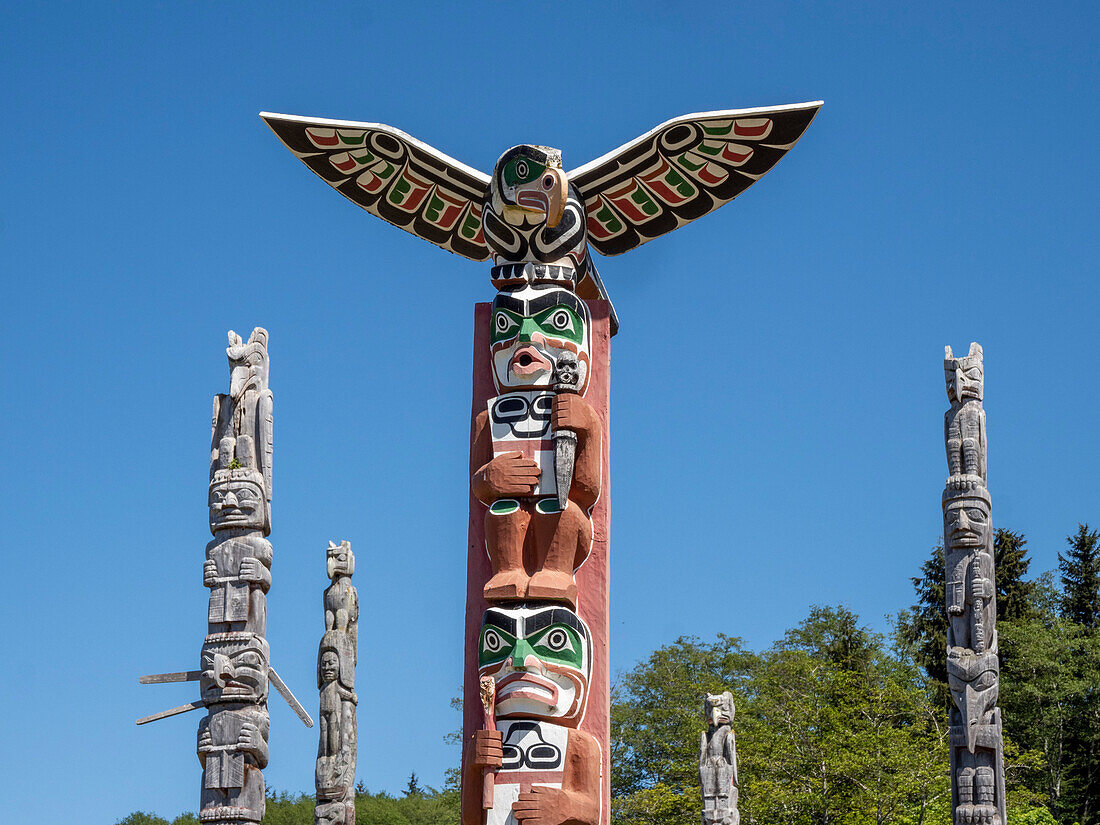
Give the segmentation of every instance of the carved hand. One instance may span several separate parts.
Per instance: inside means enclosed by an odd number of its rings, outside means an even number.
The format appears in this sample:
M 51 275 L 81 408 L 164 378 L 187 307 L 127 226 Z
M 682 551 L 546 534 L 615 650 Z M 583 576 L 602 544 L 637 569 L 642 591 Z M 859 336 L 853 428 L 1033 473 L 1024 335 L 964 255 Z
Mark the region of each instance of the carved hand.
M 573 393 L 560 393 L 554 396 L 552 409 L 551 424 L 553 430 L 568 429 L 577 433 L 579 438 L 586 438 L 590 432 L 600 426 L 599 419 L 591 405 L 582 397 Z
M 503 497 L 532 495 L 540 477 L 540 472 L 536 462 L 515 451 L 496 456 L 476 473 L 473 479 L 473 489 L 475 494 L 481 501 L 489 503 Z
M 249 582 L 259 582 L 264 577 L 261 569 L 262 565 L 258 558 L 252 557 L 245 557 L 241 562 L 239 570 L 239 575 L 242 580 Z
M 499 769 L 503 763 L 502 736 L 501 731 L 478 730 L 474 734 L 474 745 L 472 757 L 472 764 L 483 769 Z
M 982 576 L 978 564 L 974 564 L 971 575 L 971 589 L 974 598 L 990 599 L 994 596 L 993 584 L 990 580 Z
M 212 751 L 214 748 L 212 736 L 208 727 L 202 728 L 198 737 L 197 750 L 200 755 L 204 753 Z
M 564 825 L 564 823 L 594 823 L 599 814 L 586 813 L 586 809 L 591 808 L 581 794 L 561 789 L 535 785 L 530 791 L 520 793 L 512 808 L 515 818 L 523 825 Z
M 238 740 L 237 747 L 242 750 L 251 752 L 255 754 L 259 752 L 263 749 L 265 744 L 262 736 L 259 730 L 255 724 L 251 722 L 246 722 L 242 725 Z
M 215 586 L 215 580 L 217 577 L 217 566 L 215 560 L 209 559 L 204 562 L 203 571 L 203 580 L 204 586 L 211 587 Z

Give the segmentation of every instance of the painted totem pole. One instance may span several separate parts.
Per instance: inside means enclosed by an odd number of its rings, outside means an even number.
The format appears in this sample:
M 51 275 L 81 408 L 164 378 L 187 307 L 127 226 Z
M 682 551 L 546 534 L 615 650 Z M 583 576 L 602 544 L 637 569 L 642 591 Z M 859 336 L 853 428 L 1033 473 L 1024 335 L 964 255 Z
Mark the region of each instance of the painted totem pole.
M 954 825 L 1006 825 L 1001 711 L 997 706 L 999 674 L 991 499 L 987 489 L 985 413 L 982 404 L 984 385 L 982 348 L 973 342 L 966 356 L 955 358 L 950 347 L 946 347 L 944 364 L 947 393 L 951 405 L 945 416 L 945 437 L 949 474 L 943 496 L 944 538 L 946 565 L 946 606 L 949 622 L 947 642 L 947 671 L 953 703 L 950 713 L 950 750 Z
M 273 398 L 268 386 L 267 330 L 256 327 L 246 343 L 235 332 L 229 331 L 230 394 L 215 395 L 210 456 L 209 525 L 214 538 L 207 546 L 202 582 L 210 591 L 208 603 L 208 632 L 201 650 L 199 670 L 142 677 L 141 683 L 199 681 L 200 700 L 137 721 L 141 724 L 202 707 L 209 711 L 198 727 L 197 754 L 203 769 L 199 821 L 227 825 L 262 821 L 265 808 L 265 788 L 262 770 L 267 765 L 269 720 L 267 705 L 269 684 L 274 684 L 308 726 L 313 724 L 270 665 L 270 651 L 266 637 L 266 596 L 271 584 L 272 545 L 269 541 L 273 446 Z
M 703 808 L 702 815 L 702 825 L 738 825 L 740 820 L 738 805 L 739 786 L 735 735 L 732 726 L 735 711 L 732 694 L 728 691 L 719 694 L 707 694 L 704 703 L 704 714 L 709 728 L 701 734 L 699 766 Z
M 351 582 L 355 561 L 349 542 L 345 541 L 338 545 L 330 541 L 327 550 L 327 573 L 331 583 L 323 595 L 325 630 L 318 649 L 317 682 L 320 695 L 319 744 L 315 776 L 316 796 L 315 825 L 355 825 L 355 781 L 357 754 L 356 697 L 354 683 L 357 649 L 358 594 Z
M 608 575 L 609 553 L 609 350 L 618 322 L 590 252 L 619 255 L 702 216 L 734 198 L 770 170 L 799 139 L 822 103 L 682 115 L 570 173 L 563 172 L 561 151 L 538 145 L 517 145 L 501 156 L 488 176 L 387 125 L 261 113 L 268 126 L 298 158 L 336 190 L 372 214 L 456 254 L 478 261 L 492 259 L 493 303 L 477 305 L 475 315 L 464 709 L 462 824 L 608 825 L 609 819 L 609 668 Z

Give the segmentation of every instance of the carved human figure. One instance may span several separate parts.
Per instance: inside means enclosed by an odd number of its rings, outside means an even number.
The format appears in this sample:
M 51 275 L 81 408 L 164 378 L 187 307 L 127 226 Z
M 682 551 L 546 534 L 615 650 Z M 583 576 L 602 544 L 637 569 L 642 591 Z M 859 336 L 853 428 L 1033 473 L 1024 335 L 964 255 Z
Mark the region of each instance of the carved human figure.
M 265 787 L 262 770 L 268 764 L 269 752 L 268 745 L 269 723 L 266 711 L 247 704 L 229 703 L 217 707 L 199 723 L 197 753 L 203 772 L 199 819 L 204 822 L 262 821 L 265 811 Z
M 699 762 L 699 769 L 703 802 L 702 825 L 739 825 L 738 797 L 739 787 L 735 736 L 732 726 L 735 711 L 732 694 L 727 691 L 720 694 L 706 694 L 704 712 L 709 728 L 701 735 Z
M 949 473 L 949 486 L 963 486 L 969 483 L 986 483 L 986 437 L 985 414 L 982 404 L 984 389 L 982 348 L 978 343 L 971 343 L 968 355 L 960 358 L 953 357 L 951 346 L 945 347 L 944 365 L 947 393 L 951 406 L 945 414 L 945 440 Z
M 353 662 L 357 656 L 357 624 L 359 609 L 357 591 L 351 582 L 355 567 L 355 558 L 349 542 L 343 540 L 339 546 L 330 540 L 327 550 L 327 574 L 332 583 L 324 592 L 324 610 L 326 630 L 336 630 L 347 633 L 350 639 Z
M 490 334 L 493 377 L 499 393 L 475 419 L 472 452 L 472 488 L 476 497 L 489 507 L 485 519 L 486 545 L 494 573 L 483 589 L 489 602 L 524 599 L 561 600 L 576 608 L 577 591 L 572 572 L 587 558 L 593 537 L 589 512 L 600 494 L 602 422 L 583 394 L 589 381 L 590 351 L 590 323 L 587 305 L 568 289 L 544 283 L 522 285 L 499 293 L 493 303 Z M 565 510 L 558 507 L 552 432 L 564 429 L 577 434 L 573 477 Z M 552 388 L 557 362 L 564 352 L 576 357 L 579 392 L 554 393 Z
M 271 584 L 272 544 L 258 535 L 217 537 L 207 545 L 203 573 L 204 585 L 211 589 L 209 601 L 208 620 L 211 632 L 243 630 L 263 635 L 266 631 L 266 596 Z
M 976 486 L 963 490 L 946 488 L 943 499 L 945 553 L 947 567 L 946 588 L 946 603 L 949 620 L 948 653 L 970 651 L 980 654 L 996 648 L 996 629 L 995 582 L 992 551 L 992 531 L 989 494 L 984 487 Z
M 525 606 L 493 607 L 485 611 L 478 649 L 479 675 L 495 680 L 495 730 L 481 729 L 468 741 L 464 756 L 462 807 L 462 825 L 521 825 L 526 822 L 547 825 L 598 825 L 601 805 L 601 753 L 595 737 L 577 729 L 584 715 L 591 672 L 591 633 L 577 614 L 563 606 L 530 604 Z M 484 772 L 494 771 L 492 807 L 483 813 L 481 802 Z

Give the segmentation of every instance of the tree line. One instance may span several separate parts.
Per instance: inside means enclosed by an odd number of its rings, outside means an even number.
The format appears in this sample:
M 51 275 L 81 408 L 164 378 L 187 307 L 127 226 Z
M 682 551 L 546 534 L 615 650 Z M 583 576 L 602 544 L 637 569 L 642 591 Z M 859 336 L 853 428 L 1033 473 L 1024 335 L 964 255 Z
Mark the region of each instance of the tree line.
M 936 546 L 913 579 L 917 603 L 895 615 L 889 637 L 874 632 L 846 607 L 812 607 L 805 619 L 765 651 L 751 652 L 738 637 L 720 634 L 713 642 L 686 636 L 660 648 L 615 681 L 612 694 L 611 741 L 612 820 L 618 825 L 699 825 L 701 810 L 697 768 L 703 694 L 730 690 L 735 696 L 741 818 L 746 825 L 951 825 L 947 735 L 946 629 L 943 544 Z M 1059 569 L 1030 579 L 1026 536 L 1003 528 L 996 532 L 994 548 L 1009 825 L 1100 825 L 1100 533 L 1080 524 L 1059 556 Z M 362 825 L 432 825 L 458 822 L 458 770 L 451 770 L 443 789 L 422 788 L 413 774 L 403 797 L 357 789 L 357 821 Z M 267 805 L 266 825 L 312 825 L 313 796 L 271 793 Z M 166 819 L 135 812 L 117 825 L 169 825 Z M 170 825 L 191 825 L 198 819 L 186 813 Z

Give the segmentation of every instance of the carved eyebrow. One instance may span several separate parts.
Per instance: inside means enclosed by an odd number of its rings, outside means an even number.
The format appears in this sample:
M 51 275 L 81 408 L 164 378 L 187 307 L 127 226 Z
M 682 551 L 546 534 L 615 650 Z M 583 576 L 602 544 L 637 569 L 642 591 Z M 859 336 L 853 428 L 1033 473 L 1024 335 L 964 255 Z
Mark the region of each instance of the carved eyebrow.
M 563 289 L 555 289 L 547 294 L 535 296 L 528 301 L 528 305 L 532 314 L 545 309 L 560 305 L 564 305 L 572 309 L 582 318 L 587 317 L 580 300 L 577 296 Z
M 482 624 L 483 629 L 490 626 L 504 630 L 513 636 L 517 636 L 517 624 L 514 618 L 501 611 L 490 609 L 484 613 Z
M 564 608 L 553 608 L 538 613 L 527 618 L 524 623 L 525 635 L 529 635 L 554 624 L 563 624 L 573 629 L 587 640 L 588 636 L 587 630 L 576 614 Z

